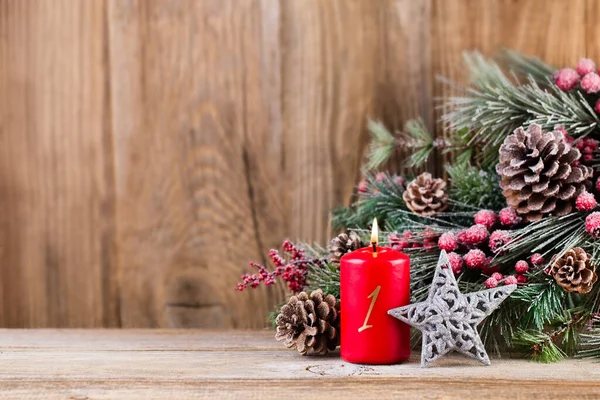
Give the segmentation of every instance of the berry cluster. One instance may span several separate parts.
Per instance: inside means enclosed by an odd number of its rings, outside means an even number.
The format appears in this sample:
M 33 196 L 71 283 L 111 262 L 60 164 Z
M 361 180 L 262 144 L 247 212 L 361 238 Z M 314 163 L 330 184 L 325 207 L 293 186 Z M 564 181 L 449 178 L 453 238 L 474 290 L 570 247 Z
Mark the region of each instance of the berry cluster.
M 514 268 L 517 275 L 503 275 L 497 272 L 493 273 L 485 282 L 486 288 L 496 288 L 500 283 L 504 283 L 505 285 L 516 284 L 525 284 L 528 280 L 526 274 L 530 269 L 530 264 L 534 266 L 540 266 L 544 264 L 544 259 L 542 255 L 538 253 L 534 253 L 530 258 L 529 262 L 525 260 L 520 260 L 516 262 Z
M 600 76 L 593 61 L 589 59 L 583 58 L 577 64 L 576 69 L 568 68 L 564 68 L 557 71 L 552 75 L 552 80 L 561 91 L 570 91 L 576 88 L 579 88 L 587 94 L 595 94 L 600 92 Z M 600 99 L 596 103 L 594 108 L 596 112 L 600 113 Z
M 249 287 L 254 288 L 258 287 L 261 282 L 267 286 L 274 285 L 276 277 L 281 277 L 282 280 L 286 281 L 289 289 L 295 293 L 302 291 L 307 282 L 306 281 L 308 271 L 308 267 L 311 263 L 321 265 L 321 259 L 307 259 L 304 254 L 304 250 L 297 248 L 291 241 L 287 240 L 282 244 L 285 254 L 290 258 L 287 260 L 280 255 L 278 250 L 272 248 L 269 252 L 269 257 L 276 268 L 271 272 L 264 266 L 260 264 L 252 262 L 249 263 L 252 268 L 256 268 L 259 272 L 252 274 L 242 274 L 242 282 L 237 284 L 237 290 L 241 291 Z
M 374 181 L 373 185 L 367 178 L 363 178 L 359 183 L 357 187 L 359 194 L 371 194 L 375 195 L 379 193 L 378 183 L 379 184 L 395 185 L 404 188 L 406 185 L 406 181 L 403 176 L 395 175 L 389 175 L 384 172 L 380 172 L 375 175 Z
M 395 232 L 388 235 L 388 241 L 392 249 L 400 251 L 411 249 L 421 249 L 427 251 L 433 251 L 436 246 L 437 234 L 429 229 L 419 234 L 414 233 L 410 230 L 406 230 L 401 234 Z
M 509 229 L 519 224 L 522 220 L 512 208 L 505 208 L 498 213 L 488 210 L 481 210 L 474 215 L 474 225 L 464 230 L 457 232 L 446 232 L 439 236 L 437 244 L 439 249 L 448 252 L 449 261 L 455 275 L 462 273 L 464 267 L 473 270 L 477 270 L 490 277 L 486 283 L 486 287 L 495 287 L 500 283 L 526 283 L 527 279 L 524 275 L 527 271 L 521 263 L 516 270 L 518 275 L 503 277 L 499 272 L 499 266 L 493 263 L 494 255 L 499 255 L 504 253 L 510 241 Z

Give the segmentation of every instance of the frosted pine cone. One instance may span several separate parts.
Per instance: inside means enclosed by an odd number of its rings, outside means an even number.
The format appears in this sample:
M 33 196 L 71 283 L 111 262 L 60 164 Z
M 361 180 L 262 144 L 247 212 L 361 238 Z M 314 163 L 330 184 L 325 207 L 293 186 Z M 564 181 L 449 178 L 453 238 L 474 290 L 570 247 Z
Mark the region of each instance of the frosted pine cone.
M 309 296 L 306 292 L 302 292 L 290 298 L 287 304 L 282 307 L 276 321 L 277 326 L 275 338 L 279 341 L 283 340 L 287 348 L 296 348 L 299 354 L 306 355 L 311 348 L 314 353 L 323 355 L 339 346 L 339 318 L 338 305 L 334 296 L 329 294 L 325 296 L 320 289 L 312 292 Z
M 366 244 L 362 241 L 358 235 L 353 232 L 349 235 L 345 233 L 340 234 L 333 239 L 328 247 L 330 253 L 330 257 L 331 261 L 335 263 L 339 263 L 342 256 L 348 253 L 366 246 Z
M 590 292 L 594 284 L 598 278 L 591 264 L 589 255 L 581 248 L 577 247 L 567 251 L 562 257 L 554 259 L 551 264 L 550 274 L 554 277 L 556 281 L 565 291 L 583 294 Z
M 539 220 L 545 214 L 552 214 L 558 216 L 570 213 L 574 208 L 574 203 L 577 196 L 585 190 L 593 173 L 593 169 L 575 162 L 582 156 L 578 149 L 566 143 L 563 135 L 557 131 L 544 133 L 539 125 L 531 124 L 526 131 L 521 127 L 515 130 L 514 134 L 508 136 L 501 147 L 499 153 L 499 162 L 496 166 L 496 171 L 501 177 L 500 185 L 507 200 L 507 204 L 527 221 Z
M 433 178 L 430 173 L 425 172 L 418 176 L 416 179 L 409 183 L 403 195 L 403 199 L 410 210 L 416 214 L 423 216 L 431 216 L 446 209 L 448 205 L 448 195 L 445 189 L 447 184 L 443 179 L 437 178 Z

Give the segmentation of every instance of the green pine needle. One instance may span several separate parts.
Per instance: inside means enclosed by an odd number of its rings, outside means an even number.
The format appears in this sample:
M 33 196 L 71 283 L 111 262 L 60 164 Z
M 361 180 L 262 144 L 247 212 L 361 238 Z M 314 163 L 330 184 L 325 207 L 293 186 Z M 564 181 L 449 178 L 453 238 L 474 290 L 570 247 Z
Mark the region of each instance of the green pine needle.
M 367 157 L 368 161 L 365 167 L 368 170 L 374 170 L 381 167 L 389 160 L 396 150 L 407 150 L 411 152 L 410 156 L 406 158 L 404 166 L 408 168 L 419 167 L 423 165 L 428 159 L 430 155 L 435 148 L 443 148 L 447 145 L 444 140 L 434 140 L 431 134 L 427 129 L 423 120 L 418 119 L 407 121 L 403 131 L 394 135 L 379 121 L 368 121 L 368 129 L 371 134 L 371 141 Z
M 510 70 L 524 77 L 531 77 L 539 84 L 543 86 L 549 83 L 549 79 L 556 68 L 546 63 L 535 57 L 525 55 L 515 51 L 507 49 L 503 49 L 500 53 L 498 58 Z
M 463 163 L 457 163 L 454 165 L 447 165 L 446 170 L 450 178 L 451 184 L 449 189 L 450 197 L 456 202 L 465 206 L 457 206 L 454 210 L 475 210 L 488 209 L 498 211 L 507 204 L 499 186 L 499 177 L 495 172 L 479 169 Z
M 552 130 L 557 125 L 561 125 L 573 136 L 584 136 L 593 133 L 598 134 L 600 119 L 586 99 L 580 92 L 563 92 L 549 80 L 543 87 L 539 82 L 540 75 L 528 75 L 526 84 L 521 84 L 513 78 L 508 78 L 497 63 L 485 58 L 478 52 L 464 54 L 465 63 L 470 73 L 471 87 L 466 88 L 466 96 L 448 98 L 450 112 L 441 117 L 450 129 L 460 133 L 457 138 L 461 141 L 469 140 L 462 147 L 477 154 L 477 161 L 483 165 L 492 165 L 497 162 L 499 146 L 517 127 L 534 123 L 540 124 L 544 130 Z M 529 63 L 527 67 L 520 68 L 541 69 L 540 65 Z
M 562 361 L 567 356 L 563 350 L 554 343 L 554 338 L 552 335 L 542 332 L 534 330 L 518 330 L 513 340 L 513 343 L 524 352 L 531 354 L 532 360 L 544 363 L 550 363 Z

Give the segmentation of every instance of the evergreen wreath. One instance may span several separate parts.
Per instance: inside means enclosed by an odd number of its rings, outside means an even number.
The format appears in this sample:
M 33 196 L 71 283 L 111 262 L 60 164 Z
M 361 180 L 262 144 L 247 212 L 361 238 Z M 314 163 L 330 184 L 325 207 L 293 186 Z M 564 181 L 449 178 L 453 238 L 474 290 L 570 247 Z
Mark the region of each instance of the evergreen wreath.
M 334 228 L 350 232 L 333 238 L 331 249 L 316 245 L 284 243 L 285 258 L 275 249 L 269 253 L 274 269 L 251 262 L 257 273 L 243 275 L 238 291 L 283 279 L 293 293 L 320 291 L 339 300 L 339 257 L 343 252 L 354 250 L 362 237 L 366 244 L 369 221 L 376 217 L 385 228 L 385 244 L 408 254 L 411 259 L 411 290 L 413 303 L 425 300 L 441 250 L 446 250 L 461 292 L 465 293 L 517 283 L 518 288 L 479 328 L 486 350 L 499 356 L 518 352 L 537 361 L 554 362 L 570 356 L 600 358 L 600 286 L 596 272 L 600 261 L 600 214 L 598 203 L 600 192 L 600 77 L 592 60 L 583 59 L 573 68 L 557 69 L 537 59 L 511 51 L 504 51 L 492 60 L 477 53 L 465 53 L 464 60 L 470 79 L 463 96 L 444 99 L 448 113 L 442 116 L 442 122 L 453 135 L 450 139 L 434 138 L 420 120 L 408 121 L 403 132 L 391 132 L 377 121 L 368 122 L 371 138 L 364 178 L 357 187 L 357 200 L 352 206 L 335 209 L 332 215 Z M 433 152 L 452 153 L 455 160 L 446 166 L 447 182 L 426 173 L 416 176 L 400 176 L 378 171 L 398 149 L 411 150 L 406 167 L 421 167 Z

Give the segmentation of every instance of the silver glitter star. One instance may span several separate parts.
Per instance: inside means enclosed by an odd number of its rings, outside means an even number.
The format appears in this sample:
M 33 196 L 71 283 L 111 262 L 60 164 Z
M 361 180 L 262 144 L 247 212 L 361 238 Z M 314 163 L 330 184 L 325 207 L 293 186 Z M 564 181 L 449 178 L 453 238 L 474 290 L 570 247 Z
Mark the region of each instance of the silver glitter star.
M 516 284 L 465 294 L 460 293 L 447 256 L 446 252 L 442 250 L 428 296 L 426 301 L 389 310 L 387 313 L 422 331 L 422 345 L 421 366 L 425 367 L 442 356 L 454 350 L 466 355 L 489 366 L 490 361 L 477 330 L 477 325 L 490 314 L 517 288 Z

